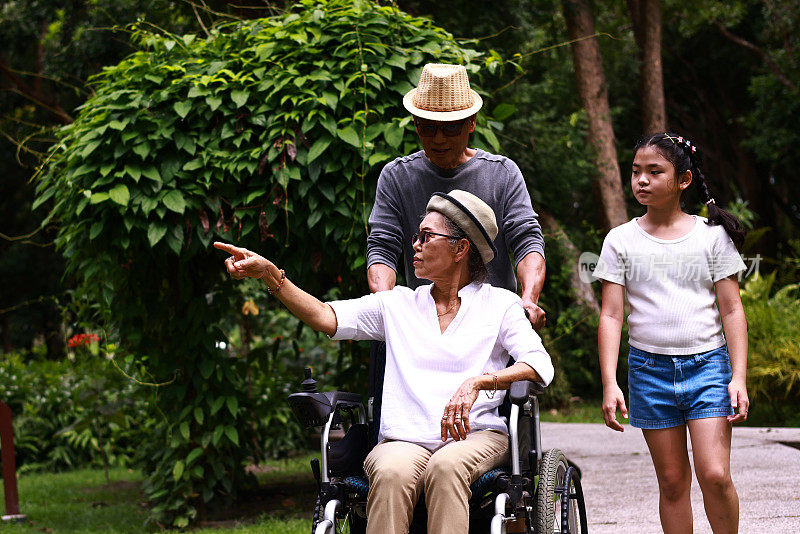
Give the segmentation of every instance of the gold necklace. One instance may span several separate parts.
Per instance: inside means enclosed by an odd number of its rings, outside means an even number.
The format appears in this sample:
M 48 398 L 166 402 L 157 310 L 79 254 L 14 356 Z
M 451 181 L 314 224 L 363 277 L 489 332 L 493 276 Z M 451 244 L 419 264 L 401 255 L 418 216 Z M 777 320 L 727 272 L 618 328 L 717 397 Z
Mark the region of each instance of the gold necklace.
M 459 302 L 457 299 L 454 304 L 444 312 L 442 313 L 437 313 L 437 317 L 441 317 L 447 314 L 453 310 Z

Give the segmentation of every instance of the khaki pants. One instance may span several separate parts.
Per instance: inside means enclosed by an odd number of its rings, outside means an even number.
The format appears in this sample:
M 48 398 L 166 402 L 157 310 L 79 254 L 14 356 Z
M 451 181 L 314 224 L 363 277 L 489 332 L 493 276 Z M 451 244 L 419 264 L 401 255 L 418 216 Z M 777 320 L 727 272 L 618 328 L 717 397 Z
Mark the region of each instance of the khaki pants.
M 466 440 L 451 442 L 433 453 L 424 447 L 403 441 L 388 441 L 377 445 L 366 458 L 364 465 L 370 484 L 367 506 L 367 534 L 407 534 L 416 503 L 423 489 L 428 513 L 428 534 L 466 534 L 469 528 L 468 503 L 471 496 L 470 484 L 485 472 L 508 461 L 508 436 L 496 431 L 486 430 L 469 434 Z

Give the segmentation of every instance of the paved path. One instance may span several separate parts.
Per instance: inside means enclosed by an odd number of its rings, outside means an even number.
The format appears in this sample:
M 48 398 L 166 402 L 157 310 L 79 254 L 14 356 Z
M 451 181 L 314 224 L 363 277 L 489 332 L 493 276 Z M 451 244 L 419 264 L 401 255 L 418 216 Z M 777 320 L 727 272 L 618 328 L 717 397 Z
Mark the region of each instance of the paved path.
M 542 423 L 543 449 L 558 447 L 581 468 L 584 492 L 586 496 L 590 534 L 619 533 L 661 533 L 658 516 L 658 492 L 654 469 L 641 431 L 626 425 L 625 433 L 614 432 L 599 424 Z M 732 474 L 740 499 L 740 532 L 744 534 L 767 532 L 793 534 L 800 534 L 800 450 L 780 442 L 789 442 L 800 448 L 800 428 L 760 428 L 734 427 L 732 447 Z M 712 533 L 704 512 L 699 486 L 693 477 L 692 494 L 695 533 Z

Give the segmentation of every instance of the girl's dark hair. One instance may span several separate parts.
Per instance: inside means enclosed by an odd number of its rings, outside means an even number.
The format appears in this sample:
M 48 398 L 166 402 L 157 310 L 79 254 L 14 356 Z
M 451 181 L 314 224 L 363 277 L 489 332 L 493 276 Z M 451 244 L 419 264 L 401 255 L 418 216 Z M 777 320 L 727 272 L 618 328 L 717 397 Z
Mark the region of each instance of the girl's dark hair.
M 738 249 L 744 244 L 745 230 L 738 219 L 717 205 L 709 190 L 706 178 L 700 169 L 700 154 L 696 147 L 686 138 L 668 132 L 655 134 L 643 138 L 635 145 L 634 154 L 642 148 L 650 146 L 654 148 L 666 159 L 672 164 L 676 172 L 676 178 L 687 171 L 691 171 L 700 199 L 708 208 L 708 225 L 722 225 Z
M 471 279 L 480 283 L 484 283 L 488 275 L 488 271 L 479 251 L 473 242 L 468 236 L 465 231 L 454 222 L 446 216 L 444 216 L 445 226 L 448 234 L 457 238 L 449 240 L 453 243 L 456 243 L 462 239 L 467 239 L 470 244 L 469 254 L 467 259 L 468 263 L 468 269 Z

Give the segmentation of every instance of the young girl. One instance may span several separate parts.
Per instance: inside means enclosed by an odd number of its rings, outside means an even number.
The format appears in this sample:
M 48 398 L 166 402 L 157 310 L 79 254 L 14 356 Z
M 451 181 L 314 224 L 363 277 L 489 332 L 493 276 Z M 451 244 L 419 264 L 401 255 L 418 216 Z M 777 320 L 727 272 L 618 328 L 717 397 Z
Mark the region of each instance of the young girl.
M 615 418 L 618 407 L 626 419 L 629 413 L 616 377 L 625 295 L 629 302 L 629 396 L 631 425 L 642 429 L 658 478 L 660 519 L 664 533 L 692 533 L 692 516 L 690 496 L 691 470 L 688 455 L 686 433 L 688 427 L 697 479 L 701 488 L 707 517 L 714 533 L 736 533 L 738 528 L 738 497 L 730 476 L 731 424 L 746 420 L 749 401 L 746 389 L 747 327 L 736 275 L 746 268 L 737 251 L 745 235 L 738 221 L 715 204 L 699 166 L 697 150 L 688 140 L 673 134 L 663 133 L 645 138 L 636 146 L 631 178 L 634 197 L 647 209 L 646 213 L 608 232 L 594 276 L 603 280 L 601 313 L 598 332 L 599 354 L 603 385 L 603 415 L 607 426 L 618 431 L 624 430 Z M 708 206 L 709 220 L 681 211 L 681 195 L 695 182 L 701 199 Z

